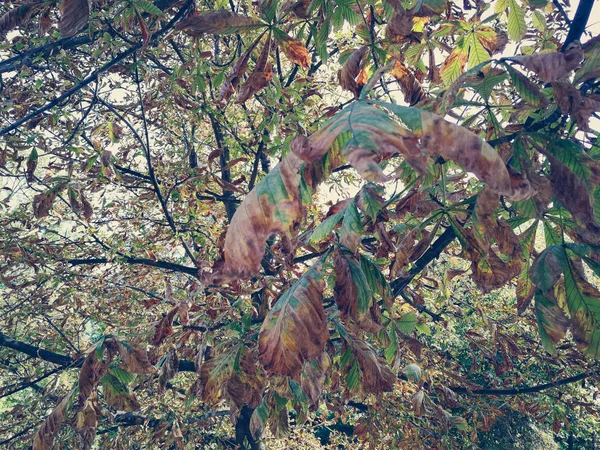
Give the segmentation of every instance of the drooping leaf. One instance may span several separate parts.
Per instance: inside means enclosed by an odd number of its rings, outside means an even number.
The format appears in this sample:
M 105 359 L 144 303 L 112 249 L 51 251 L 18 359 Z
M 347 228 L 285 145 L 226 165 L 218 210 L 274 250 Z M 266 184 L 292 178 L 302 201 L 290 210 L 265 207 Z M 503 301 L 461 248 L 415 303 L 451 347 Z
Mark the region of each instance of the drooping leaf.
M 508 34 L 511 40 L 515 41 L 519 41 L 524 38 L 527 31 L 527 26 L 525 22 L 525 12 L 523 8 L 518 4 L 516 0 L 508 0 Z
M 79 440 L 80 447 L 84 450 L 89 450 L 92 448 L 96 435 L 96 431 L 99 421 L 101 410 L 98 405 L 98 397 L 94 394 L 89 397 L 84 408 L 76 413 L 74 426 Z
M 66 414 L 73 392 L 63 397 L 57 406 L 45 420 L 41 427 L 39 428 L 34 437 L 33 446 L 33 450 L 50 450 L 53 446 L 54 440 L 61 426 L 65 419 Z
M 545 83 L 556 81 L 566 76 L 579 65 L 585 55 L 578 40 L 568 45 L 566 52 L 542 53 L 526 56 L 516 56 L 507 59 L 518 63 L 537 74 L 542 80 Z
M 140 404 L 135 395 L 124 382 L 111 373 L 107 373 L 103 377 L 101 381 L 103 397 L 106 404 L 118 411 L 124 411 L 129 412 L 137 410 L 140 408 Z
M 95 390 L 98 384 L 107 371 L 108 367 L 116 352 L 116 346 L 111 340 L 103 340 L 97 345 L 95 349 L 90 352 L 85 359 L 79 373 L 77 408 L 83 408 L 88 398 Z M 102 359 L 106 349 L 106 360 Z
M 318 406 L 321 398 L 325 380 L 331 365 L 330 359 L 326 352 L 324 352 L 314 360 L 305 362 L 302 371 L 301 384 L 302 388 L 308 397 L 312 405 Z
M 301 41 L 292 38 L 284 33 L 282 34 L 276 34 L 276 39 L 279 46 L 288 59 L 304 68 L 308 68 L 310 63 L 309 53 L 308 50 Z
M 192 15 L 181 21 L 175 27 L 176 30 L 183 30 L 188 34 L 192 36 L 201 36 L 205 34 L 214 34 L 221 35 L 243 33 L 266 25 L 263 22 L 254 18 L 231 12 L 222 9 L 214 12 L 198 15 Z
M 549 105 L 549 100 L 531 80 L 520 72 L 507 65 L 505 65 L 507 70 L 515 87 L 522 98 L 531 105 L 537 107 L 543 107 Z
M 344 328 L 337 327 L 343 340 L 345 349 L 341 350 L 343 355 L 347 351 L 349 356 L 347 363 L 350 372 L 347 376 L 347 381 L 351 390 L 356 390 L 353 387 L 354 382 L 348 382 L 348 377 L 356 373 L 362 392 L 366 393 L 379 394 L 392 390 L 396 379 L 396 377 L 386 364 L 382 358 L 378 357 L 374 350 L 364 341 L 355 336 Z
M 259 359 L 261 363 L 268 372 L 283 374 L 295 377 L 300 373 L 304 362 L 315 359 L 320 356 L 329 337 L 325 313 L 322 302 L 323 296 L 324 281 L 320 273 L 320 262 L 304 274 L 291 288 L 286 291 L 269 312 L 263 323 L 259 336 Z
M 212 358 L 203 363 L 201 369 L 200 378 L 202 389 L 201 396 L 202 400 L 208 403 L 217 403 L 226 386 L 226 381 L 231 377 L 235 370 L 239 369 L 239 364 L 242 353 L 242 347 L 238 344 L 226 350 L 218 353 Z
M 140 374 L 153 373 L 155 370 L 151 363 L 149 362 L 146 350 L 142 347 L 133 347 L 130 343 L 122 341 L 117 341 L 118 349 L 125 368 L 129 373 L 136 374 Z
M 361 90 L 367 80 L 360 77 L 363 60 L 369 48 L 367 46 L 363 46 L 353 52 L 344 64 L 338 73 L 338 79 L 341 87 L 352 92 L 357 99 Z
M 61 13 L 61 18 L 58 24 L 59 29 L 63 37 L 70 37 L 80 30 L 81 28 L 87 24 L 89 17 L 89 5 L 88 0 L 62 0 L 60 9 Z
M 242 104 L 252 97 L 252 96 L 266 87 L 270 82 L 273 76 L 272 66 L 269 60 L 269 55 L 271 47 L 271 38 L 269 36 L 257 61 L 254 69 L 240 88 L 236 102 L 237 104 Z
M 221 86 L 220 91 L 220 96 L 219 100 L 221 104 L 226 103 L 229 98 L 234 94 L 247 70 L 248 62 L 253 50 L 261 39 L 256 39 L 242 54 L 232 66 L 231 70 L 226 79 Z
M 37 166 L 38 160 L 38 153 L 36 148 L 34 147 L 31 151 L 28 157 L 26 165 L 26 179 L 28 183 L 32 183 L 35 178 L 34 174 Z
M 334 252 L 334 265 L 336 276 L 336 280 L 334 290 L 334 298 L 340 310 L 342 318 L 350 317 L 356 319 L 361 315 L 367 314 L 371 305 L 372 294 L 358 259 L 352 253 L 342 249 Z
M 8 32 L 19 26 L 26 24 L 39 8 L 42 2 L 32 2 L 30 3 L 26 3 L 10 10 L 0 17 L 0 40 L 3 40 Z
M 159 387 L 158 389 L 159 393 L 164 393 L 167 383 L 178 373 L 178 369 L 179 359 L 177 355 L 176 350 L 173 348 L 165 355 L 159 369 Z
M 416 78 L 414 74 L 403 64 L 399 61 L 395 61 L 394 66 L 390 73 L 398 82 L 404 97 L 404 101 L 411 106 L 416 104 L 426 97 L 426 95 L 421 84 Z

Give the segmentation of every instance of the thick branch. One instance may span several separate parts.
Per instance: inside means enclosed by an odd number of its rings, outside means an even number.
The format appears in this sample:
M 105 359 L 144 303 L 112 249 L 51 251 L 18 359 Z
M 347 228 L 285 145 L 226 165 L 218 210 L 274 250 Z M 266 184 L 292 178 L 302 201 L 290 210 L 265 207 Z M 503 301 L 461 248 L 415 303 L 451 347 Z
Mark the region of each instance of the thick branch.
M 139 258 L 124 257 L 119 259 L 125 263 L 133 265 L 138 264 L 166 269 L 188 274 L 197 278 L 198 276 L 198 269 L 194 267 L 186 266 L 165 261 L 155 261 L 151 259 Z M 66 260 L 66 262 L 74 266 L 81 265 L 105 264 L 111 262 L 106 258 L 90 258 L 88 259 L 74 259 Z
M 586 28 L 594 2 L 594 0 L 581 0 L 579 4 L 573 20 L 570 27 L 567 37 L 563 45 L 562 50 L 564 52 L 569 44 L 574 41 L 580 39 Z
M 464 387 L 451 387 L 452 390 L 457 393 L 461 393 L 479 395 L 502 396 L 506 396 L 526 394 L 534 394 L 549 389 L 574 383 L 586 379 L 594 374 L 588 373 L 581 373 L 581 374 L 559 380 L 558 381 L 534 386 L 528 386 L 509 389 L 476 389 L 470 390 Z

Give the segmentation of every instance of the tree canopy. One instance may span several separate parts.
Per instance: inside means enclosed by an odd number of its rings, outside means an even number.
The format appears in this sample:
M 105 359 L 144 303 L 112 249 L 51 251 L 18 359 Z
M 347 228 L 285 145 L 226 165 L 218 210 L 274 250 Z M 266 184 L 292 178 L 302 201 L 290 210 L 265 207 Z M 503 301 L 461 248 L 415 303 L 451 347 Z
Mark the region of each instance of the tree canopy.
M 600 374 L 600 149 L 596 113 L 600 111 L 600 39 L 586 32 L 594 1 L 542 0 L 311 0 L 207 1 L 177 0 L 10 0 L 0 5 L 0 181 L 0 445 L 7 448 L 128 448 L 489 448 L 552 448 L 595 448 L 600 422 L 597 382 Z

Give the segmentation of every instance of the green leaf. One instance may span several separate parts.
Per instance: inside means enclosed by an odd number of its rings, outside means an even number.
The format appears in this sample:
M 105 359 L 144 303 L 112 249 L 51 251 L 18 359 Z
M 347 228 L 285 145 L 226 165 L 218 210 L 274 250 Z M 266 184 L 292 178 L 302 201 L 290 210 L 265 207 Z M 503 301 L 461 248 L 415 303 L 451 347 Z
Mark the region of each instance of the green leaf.
M 497 0 L 494 6 L 494 10 L 496 14 L 502 13 L 503 12 L 508 8 L 508 4 L 509 0 Z
M 525 12 L 523 8 L 518 4 L 516 0 L 508 0 L 509 11 L 508 12 L 508 34 L 511 40 L 518 41 L 525 37 L 527 30 L 527 26 L 525 20 Z
M 543 32 L 546 30 L 546 20 L 544 15 L 540 12 L 536 10 L 532 12 L 532 21 L 533 25 L 538 31 Z
M 415 383 L 420 381 L 422 374 L 421 368 L 416 364 L 409 364 L 403 368 L 403 372 L 407 377 L 409 381 L 415 382 Z
M 416 328 L 418 321 L 416 313 L 413 311 L 409 311 L 401 316 L 399 319 L 395 320 L 396 326 L 399 331 L 407 335 L 411 335 Z
M 340 242 L 347 248 L 353 252 L 355 252 L 360 244 L 362 231 L 363 229 L 361 219 L 356 204 L 353 202 L 345 208 L 341 229 Z
M 387 280 L 383 274 L 371 259 L 366 256 L 361 254 L 360 259 L 362 270 L 366 278 L 371 291 L 378 294 L 384 301 L 391 300 L 392 294 L 390 286 Z
M 344 215 L 345 209 L 327 218 L 318 225 L 312 233 L 310 238 L 309 243 L 315 243 L 319 242 L 324 239 L 329 235 L 340 220 Z
M 136 9 L 149 13 L 160 17 L 164 16 L 164 12 L 159 8 L 155 4 L 148 0 L 137 0 L 133 3 Z
M 490 59 L 490 55 L 477 38 L 475 33 L 470 33 L 467 39 L 467 46 L 469 55 L 468 58 L 468 67 L 471 68 L 476 67 Z
M 504 62 L 504 65 L 515 87 L 522 98 L 531 105 L 537 107 L 543 107 L 549 104 L 549 100 L 540 90 L 535 83 L 519 71 L 516 70 Z

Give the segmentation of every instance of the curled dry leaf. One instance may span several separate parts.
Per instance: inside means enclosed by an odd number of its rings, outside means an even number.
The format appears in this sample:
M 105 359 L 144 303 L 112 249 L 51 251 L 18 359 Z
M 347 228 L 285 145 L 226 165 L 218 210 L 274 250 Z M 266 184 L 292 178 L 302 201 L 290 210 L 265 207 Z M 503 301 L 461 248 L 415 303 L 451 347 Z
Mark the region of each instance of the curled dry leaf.
M 589 120 L 594 112 L 600 111 L 600 97 L 596 94 L 588 95 L 584 95 L 568 81 L 564 80 L 559 80 L 552 83 L 556 103 L 564 114 L 570 114 L 576 122 L 580 130 L 585 131 L 590 131 L 589 124 Z
M 265 88 L 271 80 L 273 76 L 272 66 L 268 59 L 271 46 L 271 39 L 270 36 L 265 44 L 254 69 L 250 74 L 247 79 L 241 87 L 235 103 L 242 104 L 255 94 Z
M 413 15 L 412 11 L 407 11 L 400 5 L 398 5 L 393 16 L 389 21 L 385 31 L 387 39 L 402 38 L 411 34 L 413 27 Z
M 59 31 L 63 37 L 70 37 L 80 30 L 81 28 L 87 24 L 90 12 L 88 0 L 62 0 L 60 9 L 61 13 L 61 18 L 58 24 Z
M 361 90 L 367 80 L 364 77 L 364 73 L 361 77 L 363 59 L 368 50 L 368 46 L 363 46 L 352 53 L 345 62 L 338 74 L 338 79 L 341 87 L 352 92 L 357 99 Z
M 181 319 L 186 320 L 187 315 L 187 311 L 189 311 L 189 305 L 185 302 L 181 302 L 173 308 L 162 318 L 155 323 L 154 328 L 154 333 L 151 342 L 152 345 L 157 346 L 167 337 L 174 333 L 173 327 L 172 327 L 175 316 L 179 313 Z
M 101 412 L 101 410 L 98 405 L 98 399 L 96 394 L 92 394 L 88 399 L 84 408 L 76 413 L 74 427 L 78 437 L 80 448 L 83 450 L 89 450 L 92 448 L 96 435 L 96 429 L 98 425 Z
M 320 356 L 329 337 L 325 313 L 322 302 L 323 298 L 324 281 L 320 273 L 320 262 L 314 267 L 306 272 L 275 304 L 265 319 L 261 328 L 259 336 L 259 359 L 264 368 L 271 373 L 277 373 L 295 377 L 300 374 L 303 364 Z
M 149 361 L 147 353 L 145 348 L 131 346 L 128 342 L 117 341 L 117 345 L 119 353 L 123 361 L 126 371 L 133 374 L 139 374 L 154 373 L 155 369 Z
M 159 382 L 158 393 L 164 393 L 167 383 L 172 379 L 173 379 L 178 372 L 179 359 L 174 348 L 165 355 L 165 358 L 159 370 Z
M 71 397 L 73 393 L 70 393 L 63 398 L 49 416 L 47 417 L 42 425 L 35 434 L 33 444 L 33 450 L 50 450 L 53 446 L 54 440 L 63 422 L 64 422 L 67 409 Z
M 3 40 L 8 32 L 19 26 L 28 23 L 31 17 L 39 8 L 39 6 L 44 2 L 32 2 L 30 3 L 26 3 L 10 10 L 0 17 L 0 40 Z
M 256 39 L 244 52 L 233 65 L 230 72 L 220 89 L 220 103 L 224 104 L 233 94 L 238 87 L 242 78 L 246 72 L 248 64 L 248 62 L 252 52 L 260 40 Z
M 234 34 L 250 30 L 264 25 L 264 23 L 254 18 L 234 13 L 222 9 L 217 11 L 200 15 L 192 15 L 179 22 L 175 27 L 176 30 L 183 30 L 189 35 L 198 37 L 207 34 L 215 34 L 219 35 L 228 34 Z
M 35 195 L 33 201 L 33 210 L 35 218 L 42 218 L 48 216 L 49 212 L 51 209 L 57 196 L 57 193 L 52 191 L 48 191 L 43 193 Z
M 584 57 L 584 53 L 578 40 L 569 44 L 565 52 L 557 52 L 553 53 L 537 54 L 526 56 L 516 56 L 507 59 L 518 63 L 537 74 L 545 83 L 556 81 L 566 76 L 580 64 Z
M 298 64 L 304 68 L 308 68 L 310 61 L 308 49 L 304 45 L 303 43 L 286 35 L 277 38 L 279 46 L 288 59 L 294 63 Z
M 401 90 L 404 96 L 404 101 L 411 106 L 415 105 L 425 98 L 426 95 L 420 83 L 416 78 L 413 73 L 408 70 L 400 61 L 396 61 L 390 73 L 398 82 Z
M 116 351 L 116 346 L 112 340 L 106 340 L 101 344 L 92 350 L 85 359 L 79 373 L 78 390 L 78 395 L 77 408 L 80 409 L 84 407 L 89 397 L 95 390 L 99 382 L 106 373 L 109 365 L 112 361 Z M 102 359 L 105 352 L 106 349 L 106 362 Z

